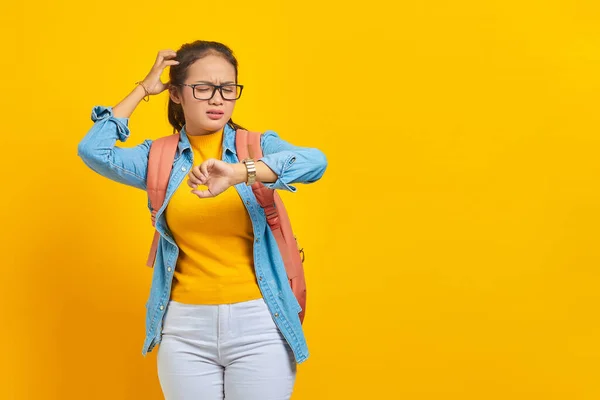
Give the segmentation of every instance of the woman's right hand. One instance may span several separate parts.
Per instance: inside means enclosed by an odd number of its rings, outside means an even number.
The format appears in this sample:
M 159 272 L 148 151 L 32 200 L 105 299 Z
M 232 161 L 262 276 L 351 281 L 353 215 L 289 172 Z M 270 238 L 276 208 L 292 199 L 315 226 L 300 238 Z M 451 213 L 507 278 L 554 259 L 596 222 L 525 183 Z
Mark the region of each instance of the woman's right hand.
M 144 79 L 142 83 L 150 95 L 155 95 L 160 93 L 169 87 L 169 83 L 163 83 L 161 80 L 161 76 L 165 68 L 168 66 L 178 65 L 179 61 L 175 60 L 177 53 L 172 50 L 168 49 L 159 51 L 155 62 L 151 70 Z

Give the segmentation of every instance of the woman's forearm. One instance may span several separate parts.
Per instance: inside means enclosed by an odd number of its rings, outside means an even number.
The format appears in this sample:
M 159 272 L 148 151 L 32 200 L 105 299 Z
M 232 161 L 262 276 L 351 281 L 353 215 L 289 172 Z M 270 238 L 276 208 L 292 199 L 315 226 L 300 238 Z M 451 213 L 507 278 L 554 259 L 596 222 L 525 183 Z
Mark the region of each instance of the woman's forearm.
M 266 164 L 261 161 L 255 162 L 256 170 L 256 181 L 264 183 L 272 183 L 276 181 L 278 177 Z M 233 165 L 235 170 L 235 184 L 247 182 L 247 169 L 245 164 L 240 162 Z
M 129 118 L 132 114 L 137 106 L 146 95 L 144 88 L 140 85 L 136 85 L 136 86 L 129 95 L 128 95 L 115 106 L 113 108 L 113 115 L 118 118 Z

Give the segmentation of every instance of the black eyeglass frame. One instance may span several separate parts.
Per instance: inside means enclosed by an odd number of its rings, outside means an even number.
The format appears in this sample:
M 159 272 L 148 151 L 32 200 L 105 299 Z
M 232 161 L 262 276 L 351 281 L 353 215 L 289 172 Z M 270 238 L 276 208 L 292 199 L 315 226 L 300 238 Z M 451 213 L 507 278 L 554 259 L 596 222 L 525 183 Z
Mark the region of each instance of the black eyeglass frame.
M 241 96 L 243 91 L 244 85 L 236 84 L 232 84 L 216 85 L 208 83 L 203 83 L 187 84 L 183 83 L 185 84 L 180 84 L 180 86 L 187 86 L 192 88 L 192 92 L 195 99 L 200 100 L 209 100 L 213 98 L 217 90 L 219 90 L 222 99 L 228 101 L 233 101 L 238 100 Z M 195 86 L 212 86 L 213 88 L 212 95 L 208 98 L 200 98 L 196 97 Z M 235 99 L 228 99 L 224 97 L 223 92 L 223 88 L 227 87 L 234 87 L 239 88 L 239 93 Z M 237 88 L 236 91 L 237 93 Z

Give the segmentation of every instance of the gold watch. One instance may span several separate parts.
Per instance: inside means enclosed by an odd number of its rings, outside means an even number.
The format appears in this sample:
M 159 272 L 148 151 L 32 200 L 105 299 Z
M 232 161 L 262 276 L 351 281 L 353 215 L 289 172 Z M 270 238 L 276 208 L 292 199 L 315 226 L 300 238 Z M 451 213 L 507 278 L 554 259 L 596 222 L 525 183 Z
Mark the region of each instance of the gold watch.
M 245 165 L 247 170 L 247 178 L 246 185 L 249 186 L 253 185 L 256 181 L 256 168 L 255 161 L 252 159 L 246 159 L 242 161 Z

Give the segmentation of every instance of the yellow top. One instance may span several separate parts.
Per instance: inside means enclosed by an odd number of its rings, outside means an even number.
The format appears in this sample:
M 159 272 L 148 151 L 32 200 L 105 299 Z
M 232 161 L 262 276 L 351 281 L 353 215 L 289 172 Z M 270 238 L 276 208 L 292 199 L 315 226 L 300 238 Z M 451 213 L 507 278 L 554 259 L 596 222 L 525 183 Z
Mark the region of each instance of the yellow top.
M 192 304 L 227 304 L 257 299 L 262 297 L 255 277 L 253 257 L 253 242 L 254 238 L 251 220 L 241 198 L 233 186 L 214 198 L 201 199 L 192 193 L 186 177 L 173 195 L 165 211 L 166 220 L 180 250 L 172 285 L 171 299 L 178 302 Z M 195 136 L 188 135 L 193 152 L 193 163 L 196 167 L 208 158 L 221 159 L 223 131 L 209 135 Z M 207 189 L 202 185 L 199 189 Z

